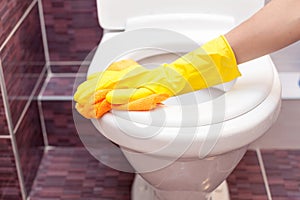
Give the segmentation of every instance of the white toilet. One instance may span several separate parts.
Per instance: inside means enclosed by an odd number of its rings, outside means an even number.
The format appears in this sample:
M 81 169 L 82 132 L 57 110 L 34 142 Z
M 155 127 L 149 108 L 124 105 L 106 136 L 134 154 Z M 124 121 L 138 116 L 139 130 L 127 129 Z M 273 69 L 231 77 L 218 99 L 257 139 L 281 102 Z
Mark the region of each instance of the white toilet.
M 137 173 L 132 192 L 132 200 L 199 200 L 203 199 L 224 200 L 230 199 L 224 182 L 243 156 L 249 145 L 263 135 L 271 126 L 277 118 L 280 108 L 281 98 L 281 88 L 277 72 L 269 56 L 265 56 L 238 66 L 243 75 L 235 81 L 227 84 L 168 99 L 163 105 L 151 111 L 144 112 L 113 111 L 92 122 L 100 133 L 119 146 L 126 157 Z M 155 28 L 175 31 L 201 44 L 226 32 L 249 17 L 265 4 L 263 0 L 240 1 L 232 0 L 150 0 L 122 0 L 98 0 L 97 4 L 100 24 L 105 30 L 100 47 L 109 39 L 124 32 L 142 29 L 142 32 L 146 30 L 142 28 Z M 143 51 L 131 53 L 125 56 L 133 58 L 142 64 L 171 62 L 175 56 L 161 51 L 152 49 Z M 97 49 L 89 69 L 88 74 L 104 70 L 106 66 L 99 66 L 99 60 L 106 47 Z M 217 188 L 222 182 L 223 192 Z M 118 48 L 117 43 L 114 48 Z

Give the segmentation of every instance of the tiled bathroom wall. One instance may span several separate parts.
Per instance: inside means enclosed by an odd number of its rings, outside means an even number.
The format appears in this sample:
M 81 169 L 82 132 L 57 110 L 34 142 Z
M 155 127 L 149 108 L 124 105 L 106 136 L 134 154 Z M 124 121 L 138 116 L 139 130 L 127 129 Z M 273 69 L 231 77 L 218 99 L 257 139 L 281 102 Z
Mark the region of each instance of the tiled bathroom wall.
M 96 0 L 43 0 L 43 6 L 49 51 L 50 61 L 53 63 L 54 67 L 70 65 L 71 70 L 76 61 L 82 62 L 91 50 L 99 43 L 102 33 L 97 18 Z M 61 72 L 68 73 L 69 71 L 67 70 Z
M 44 48 L 40 20 L 40 12 L 37 0 L 5 0 L 0 2 L 0 11 L 1 15 L 0 22 L 0 83 L 1 87 L 0 112 L 1 125 L 0 130 L 0 199 L 24 199 L 29 193 L 34 180 L 43 155 L 43 151 L 44 143 L 37 103 L 37 97 L 40 89 L 46 77 L 46 72 Z
M 72 93 L 74 78 L 81 64 L 92 49 L 94 49 L 101 39 L 102 31 L 98 24 L 95 0 L 2 0 L 0 4 L 0 81 L 1 88 L 0 93 L 0 159 L 0 199 L 26 199 L 29 195 L 44 153 L 47 148 L 52 146 L 75 147 L 82 147 L 82 143 L 77 135 L 72 116 Z

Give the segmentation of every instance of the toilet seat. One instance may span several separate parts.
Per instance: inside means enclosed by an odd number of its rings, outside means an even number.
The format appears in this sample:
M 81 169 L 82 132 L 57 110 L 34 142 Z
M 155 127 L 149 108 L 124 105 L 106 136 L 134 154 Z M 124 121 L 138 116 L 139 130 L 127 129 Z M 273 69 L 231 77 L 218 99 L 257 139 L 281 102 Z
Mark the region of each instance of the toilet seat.
M 116 143 L 126 148 L 141 152 L 153 152 L 166 146 L 171 144 L 180 133 L 182 142 L 189 140 L 193 137 L 193 141 L 182 157 L 187 157 L 199 156 L 199 147 L 204 145 L 206 141 L 210 140 L 212 135 L 211 130 L 216 128 L 220 131 L 216 143 L 209 153 L 209 155 L 214 155 L 240 148 L 252 142 L 262 135 L 273 122 L 276 119 L 280 105 L 280 85 L 276 70 L 269 56 L 263 57 L 250 61 L 239 66 L 242 76 L 235 82 L 230 90 L 219 96 L 209 100 L 192 105 L 185 105 L 181 106 L 174 104 L 174 100 L 179 97 L 173 97 L 165 102 L 165 106 L 149 111 L 144 112 L 132 111 L 113 111 L 106 114 L 100 119 L 92 121 L 96 128 L 105 136 Z M 207 113 L 203 116 L 200 111 L 198 116 L 193 115 L 183 119 L 180 116 L 183 110 L 188 112 L 194 109 L 195 105 L 198 110 Z M 225 109 L 222 115 L 213 116 L 214 106 L 218 107 L 219 103 L 224 103 Z M 164 156 L 176 156 L 177 152 L 173 149 L 167 152 L 159 152 Z M 96 62 L 92 62 L 88 73 L 95 72 L 95 68 L 99 68 Z M 163 123 L 161 121 L 161 113 L 166 113 Z M 140 59 L 148 56 L 145 54 L 139 54 Z M 150 120 L 148 118 L 152 116 L 155 116 Z M 138 61 L 138 56 L 134 58 Z M 99 53 L 97 50 L 95 56 Z M 180 142 L 176 145 L 180 146 Z
M 245 147 L 264 134 L 278 116 L 280 105 L 280 84 L 277 72 L 269 56 L 265 56 L 240 65 L 239 68 L 242 74 L 227 92 L 223 92 L 220 86 L 192 93 L 170 98 L 163 103 L 166 104 L 148 112 L 120 111 L 114 110 L 106 114 L 100 119 L 92 121 L 95 127 L 106 137 L 125 149 L 150 155 L 154 154 L 166 157 L 178 158 L 179 153 L 181 158 L 212 156 Z M 218 0 L 207 1 L 191 0 L 183 2 L 181 0 L 152 1 L 129 0 L 125 1 L 97 0 L 100 5 L 98 14 L 101 26 L 105 29 L 118 31 L 104 33 L 103 41 L 111 37 L 118 37 L 118 33 L 124 33 L 141 28 L 162 28 L 179 32 L 201 44 L 229 30 L 250 16 L 263 6 L 264 0 L 257 0 L 246 2 L 230 0 L 223 0 L 221 5 Z M 98 47 L 88 73 L 104 70 L 105 66 L 100 69 L 97 60 L 101 52 Z M 156 55 L 153 51 L 151 54 L 141 53 L 132 58 L 137 61 L 146 57 Z M 205 152 L 198 152 L 201 148 L 207 146 L 208 142 L 212 146 Z M 193 24 L 202 24 L 196 27 L 192 24 L 187 24 L 191 19 Z M 101 47 L 108 45 L 100 42 Z M 131 5 L 126 9 L 122 9 L 127 5 Z
M 182 158 L 201 157 L 203 156 L 199 154 L 199 149 L 208 141 L 214 139 L 214 134 L 210 135 L 210 129 L 218 129 L 220 132 L 217 140 L 210 152 L 204 152 L 205 156 L 210 156 L 217 155 L 247 146 L 265 133 L 274 122 L 276 120 L 280 110 L 281 101 L 280 100 L 280 83 L 278 77 L 275 77 L 272 89 L 267 98 L 260 104 L 253 109 L 242 115 L 224 122 L 194 127 L 193 126 L 185 127 L 163 127 L 147 126 L 145 130 L 143 129 L 144 125 L 134 122 L 125 119 L 117 116 L 112 113 L 107 113 L 100 119 L 92 121 L 94 125 L 104 136 L 126 149 L 131 149 L 134 151 L 142 153 L 153 153 L 169 157 L 177 156 L 178 153 L 175 148 L 170 149 L 170 151 L 156 153 L 157 150 L 169 145 L 180 135 L 181 141 L 185 142 L 193 137 L 193 141 L 181 156 Z M 181 147 L 180 143 L 177 143 L 178 147 Z

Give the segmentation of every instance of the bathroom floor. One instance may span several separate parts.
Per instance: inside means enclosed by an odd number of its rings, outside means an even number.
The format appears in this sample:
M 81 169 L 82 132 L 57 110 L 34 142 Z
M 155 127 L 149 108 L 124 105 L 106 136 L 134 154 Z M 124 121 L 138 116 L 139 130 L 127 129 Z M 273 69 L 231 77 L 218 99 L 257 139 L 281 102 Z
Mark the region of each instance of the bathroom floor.
M 105 166 L 92 157 L 83 147 L 55 147 L 48 150 L 43 159 L 30 195 L 30 200 L 52 200 L 56 199 L 73 200 L 130 200 L 130 191 L 134 176 L 133 174 L 121 172 L 112 169 Z M 275 150 L 253 151 L 249 150 L 240 163 L 231 175 L 227 179 L 231 196 L 231 200 L 267 200 L 272 198 L 274 200 L 296 200 L 300 199 L 300 151 L 290 150 Z M 268 199 L 268 189 L 271 196 Z M 267 180 L 263 178 L 265 172 Z M 262 161 L 263 161 L 264 168 L 262 168 Z
M 134 174 L 120 172 L 107 167 L 102 164 L 89 154 L 89 152 L 82 147 L 58 148 L 60 147 L 49 150 L 46 154 L 43 159 L 38 172 L 37 177 L 32 188 L 30 200 L 51 200 L 55 199 L 74 200 L 130 200 L 130 190 L 134 176 Z

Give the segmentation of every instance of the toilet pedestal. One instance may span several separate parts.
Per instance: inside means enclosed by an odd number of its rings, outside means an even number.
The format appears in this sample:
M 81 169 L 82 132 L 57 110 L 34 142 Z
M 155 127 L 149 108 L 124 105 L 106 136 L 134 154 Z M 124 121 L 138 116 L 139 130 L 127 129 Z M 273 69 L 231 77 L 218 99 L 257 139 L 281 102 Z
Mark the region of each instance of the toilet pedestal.
M 223 183 L 210 194 L 204 195 L 203 197 L 203 193 L 187 192 L 188 193 L 172 191 L 170 193 L 171 196 L 170 199 L 175 200 L 183 200 L 181 199 L 188 200 L 221 200 L 219 199 L 226 200 L 230 200 L 229 192 L 228 187 L 226 181 L 223 182 Z M 159 194 L 157 194 L 153 187 L 149 184 L 137 174 L 136 174 L 134 182 L 132 188 L 132 200 L 166 200 L 164 199 L 159 197 Z M 175 196 L 176 198 L 173 197 Z

